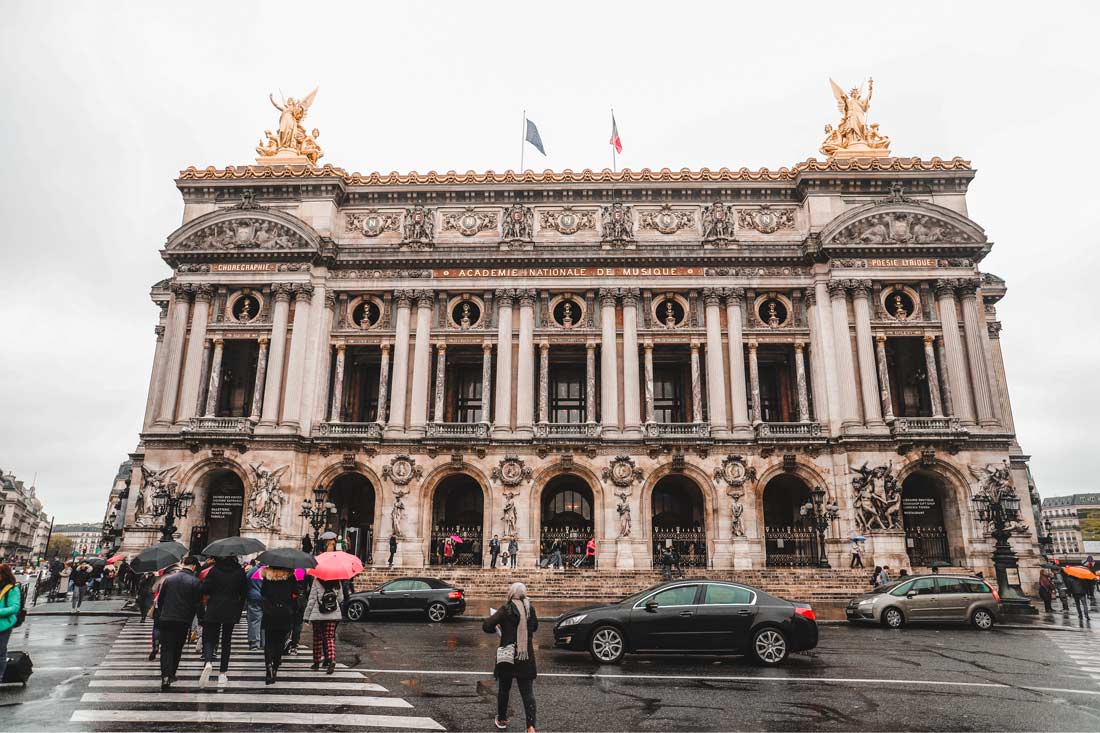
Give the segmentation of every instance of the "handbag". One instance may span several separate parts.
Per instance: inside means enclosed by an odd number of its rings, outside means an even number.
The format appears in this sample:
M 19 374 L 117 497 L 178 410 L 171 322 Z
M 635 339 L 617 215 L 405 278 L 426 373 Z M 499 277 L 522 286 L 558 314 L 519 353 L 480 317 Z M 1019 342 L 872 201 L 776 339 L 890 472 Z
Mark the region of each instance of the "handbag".
M 505 646 L 500 646 L 496 651 L 496 664 L 514 664 L 515 660 L 516 648 L 516 644 L 510 644 Z

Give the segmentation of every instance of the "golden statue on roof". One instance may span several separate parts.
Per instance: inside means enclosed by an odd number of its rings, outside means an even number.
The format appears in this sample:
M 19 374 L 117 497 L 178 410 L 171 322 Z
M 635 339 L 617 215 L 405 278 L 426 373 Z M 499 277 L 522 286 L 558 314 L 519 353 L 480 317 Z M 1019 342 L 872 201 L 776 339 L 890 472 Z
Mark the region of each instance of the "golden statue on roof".
M 832 158 L 869 158 L 889 156 L 890 139 L 880 134 L 877 123 L 869 123 L 867 116 L 873 90 L 873 79 L 868 79 L 865 97 L 861 86 L 852 88 L 847 94 L 830 78 L 830 84 L 842 117 L 836 129 L 831 125 L 825 125 L 826 137 L 820 148 L 822 153 Z
M 291 97 L 285 99 L 280 105 L 270 93 L 269 99 L 274 107 L 281 112 L 276 135 L 269 130 L 265 130 L 266 140 L 262 141 L 256 149 L 259 156 L 256 161 L 258 165 L 309 165 L 316 166 L 323 152 L 317 141 L 320 132 L 315 128 L 308 133 L 301 123 L 314 100 L 319 89 L 315 89 L 300 100 Z

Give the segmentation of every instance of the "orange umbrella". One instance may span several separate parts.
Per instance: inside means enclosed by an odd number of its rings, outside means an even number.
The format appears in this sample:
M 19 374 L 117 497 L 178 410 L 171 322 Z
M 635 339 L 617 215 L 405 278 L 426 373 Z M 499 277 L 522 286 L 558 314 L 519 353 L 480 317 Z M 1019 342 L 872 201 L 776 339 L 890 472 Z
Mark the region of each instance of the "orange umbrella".
M 1097 576 L 1086 568 L 1079 566 L 1068 566 L 1064 568 L 1064 572 L 1068 575 L 1084 580 L 1096 580 Z
M 332 551 L 322 553 L 316 556 L 316 567 L 307 570 L 308 574 L 321 580 L 347 580 L 362 572 L 363 568 L 362 561 L 354 555 L 340 551 Z

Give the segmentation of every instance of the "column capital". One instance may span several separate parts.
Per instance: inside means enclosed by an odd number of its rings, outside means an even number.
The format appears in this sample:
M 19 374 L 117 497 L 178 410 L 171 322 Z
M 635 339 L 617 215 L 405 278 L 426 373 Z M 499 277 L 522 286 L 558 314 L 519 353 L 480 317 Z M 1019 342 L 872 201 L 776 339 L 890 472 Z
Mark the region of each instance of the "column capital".
M 261 347 L 267 346 L 270 342 L 270 338 L 266 336 L 262 336 L 258 338 L 258 342 Z
M 391 348 L 391 342 L 387 341 L 382 341 L 379 345 L 380 349 L 384 354 L 388 352 Z
M 512 306 L 515 297 L 516 291 L 512 289 L 496 289 L 494 292 L 494 299 L 498 301 L 499 305 L 508 307 Z
M 698 351 L 701 345 L 701 342 L 693 339 L 689 343 L 690 349 L 693 351 Z
M 794 343 L 794 347 L 796 352 L 801 352 L 804 350 L 805 344 L 802 340 L 796 340 Z
M 598 297 L 601 307 L 615 306 L 617 297 L 616 289 L 612 288 L 600 288 L 598 291 Z
M 433 290 L 422 289 L 414 291 L 414 296 L 417 302 L 417 308 L 429 308 L 433 306 L 434 302 L 434 294 Z
M 726 288 L 724 294 L 727 300 L 727 305 L 739 306 L 743 303 L 746 296 L 745 288 L 739 287 Z
M 758 342 L 755 340 L 750 340 L 746 342 L 748 348 L 750 352 L 755 352 L 758 347 Z
M 398 289 L 394 291 L 394 298 L 395 302 L 398 307 L 410 307 L 412 299 L 416 298 L 416 291 L 408 289 Z
M 987 324 L 988 334 L 991 339 L 999 339 L 999 336 L 1002 329 L 1002 325 L 1000 321 L 994 321 L 988 321 Z
M 621 291 L 622 302 L 624 307 L 636 307 L 640 296 L 640 289 L 636 288 L 623 288 Z
M 537 300 L 537 291 L 533 289 L 520 289 L 516 291 L 521 307 L 532 308 Z
M 447 345 L 445 341 L 439 341 L 435 343 L 435 347 L 438 353 L 442 353 L 446 351 Z
M 161 325 L 154 326 L 154 333 L 158 341 L 162 341 L 165 333 L 165 326 Z
M 215 348 L 222 348 L 224 345 L 224 338 L 220 337 L 216 337 L 211 340 Z
M 722 290 L 718 288 L 704 288 L 702 291 L 704 302 L 706 306 L 718 306 L 721 304 Z
M 953 279 L 937 279 L 933 285 L 933 289 L 937 298 L 954 297 L 956 288 L 960 281 Z
M 652 340 L 647 339 L 642 341 L 643 350 L 650 351 L 653 349 L 654 344 Z
M 832 280 L 827 283 L 827 288 L 830 295 L 834 300 L 840 300 L 846 298 L 846 295 L 848 287 L 847 282 L 843 280 Z
M 931 335 L 923 335 L 923 343 L 927 346 L 933 345 L 935 341 L 935 337 Z
M 340 342 L 335 344 L 335 348 L 338 353 L 343 353 L 346 349 L 346 343 Z
M 879 344 L 885 344 L 887 337 L 882 334 L 876 334 L 874 337 L 875 342 Z
M 593 341 L 586 341 L 586 350 L 590 352 L 595 350 L 597 344 Z
M 853 292 L 853 296 L 858 298 L 867 299 L 869 296 L 872 285 L 872 281 L 868 279 L 853 279 L 847 281 L 849 289 Z
M 295 288 L 295 294 L 296 300 L 307 303 L 311 302 L 314 291 L 313 285 L 309 283 L 300 283 Z
M 482 346 L 483 352 L 490 352 L 493 348 L 493 342 L 487 340 L 482 342 Z
M 199 284 L 193 287 L 193 294 L 196 302 L 211 302 L 214 293 L 214 289 L 211 285 L 203 283 L 205 284 Z
M 276 283 L 272 285 L 272 289 L 276 302 L 289 300 L 293 291 L 293 285 L 286 283 Z
M 335 310 L 337 298 L 335 292 L 331 290 L 327 290 L 325 296 L 325 307 L 330 310 Z
M 171 291 L 177 300 L 183 300 L 190 301 L 193 295 L 193 288 L 191 285 L 183 283 L 174 283 L 169 286 Z
M 817 297 L 815 288 L 811 286 L 803 291 L 803 298 L 808 308 L 816 305 L 817 301 Z
M 957 287 L 957 291 L 960 297 L 964 299 L 970 299 L 975 298 L 979 284 L 979 280 L 967 278 L 958 281 Z
M 545 354 L 549 352 L 550 345 L 548 341 L 543 340 L 539 344 L 540 351 Z

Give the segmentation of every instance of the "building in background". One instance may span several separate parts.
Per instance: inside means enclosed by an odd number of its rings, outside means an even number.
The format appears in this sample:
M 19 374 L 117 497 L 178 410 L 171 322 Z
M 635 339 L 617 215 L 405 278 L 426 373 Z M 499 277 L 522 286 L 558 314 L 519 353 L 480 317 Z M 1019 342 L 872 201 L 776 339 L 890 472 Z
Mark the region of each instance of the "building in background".
M 44 556 L 51 520 L 44 510 L 42 502 L 37 498 L 35 486 L 28 486 L 14 475 L 0 470 L 0 560 L 11 563 L 25 563 L 36 562 Z
M 113 481 L 109 495 L 101 528 L 101 539 L 100 543 L 103 548 L 115 549 L 120 543 L 124 520 L 124 503 L 128 495 L 133 467 L 133 460 L 128 458 L 120 464 Z
M 1072 561 L 1079 561 L 1090 555 L 1100 558 L 1100 493 L 1081 493 L 1071 495 L 1045 498 L 1042 502 L 1042 513 L 1044 521 L 1050 521 L 1050 535 L 1054 549 L 1054 554 L 1057 558 Z
M 53 532 L 55 536 L 63 536 L 69 538 L 72 542 L 72 551 L 79 555 L 95 554 L 101 547 L 102 527 L 100 523 L 71 523 L 67 524 L 58 524 L 54 526 Z

